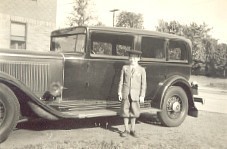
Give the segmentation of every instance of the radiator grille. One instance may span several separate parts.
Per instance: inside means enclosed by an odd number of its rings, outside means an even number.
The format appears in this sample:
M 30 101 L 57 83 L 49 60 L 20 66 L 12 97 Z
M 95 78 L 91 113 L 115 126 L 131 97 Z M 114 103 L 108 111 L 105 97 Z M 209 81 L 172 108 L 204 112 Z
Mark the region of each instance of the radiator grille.
M 49 68 L 49 64 L 36 62 L 13 62 L 9 61 L 11 62 L 0 62 L 0 71 L 4 72 L 14 77 L 22 82 L 34 92 L 42 92 L 47 90 L 48 80 Z

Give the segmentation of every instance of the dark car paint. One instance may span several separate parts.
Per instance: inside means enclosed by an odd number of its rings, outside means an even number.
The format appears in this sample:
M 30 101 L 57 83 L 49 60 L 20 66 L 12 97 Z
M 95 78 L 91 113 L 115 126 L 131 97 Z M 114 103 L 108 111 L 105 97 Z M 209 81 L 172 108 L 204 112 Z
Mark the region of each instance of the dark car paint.
M 39 108 L 44 109 L 44 111 L 49 112 L 58 117 L 72 117 L 58 111 L 45 102 L 41 101 L 40 100 L 41 95 L 50 88 L 51 83 L 56 82 L 60 82 L 64 87 L 62 98 L 60 102 L 71 101 L 77 102 L 78 100 L 86 102 L 91 100 L 96 101 L 102 100 L 107 102 L 110 101 L 114 101 L 118 102 L 117 95 L 117 91 L 120 74 L 122 66 L 127 63 L 127 58 L 123 57 L 113 57 L 93 56 L 90 52 L 88 40 L 87 39 L 86 50 L 86 54 L 70 53 L 44 52 L 34 52 L 1 50 L 0 57 L 1 58 L 0 63 L 8 62 L 7 67 L 13 63 L 14 67 L 18 67 L 24 61 L 26 66 L 33 66 L 36 64 L 47 64 L 47 69 L 48 67 L 46 90 L 41 89 L 37 92 L 33 90 L 37 82 L 31 82 L 33 83 L 30 87 L 24 82 L 17 81 L 17 77 L 10 74 L 10 76 L 0 74 L 1 81 L 6 81 L 11 84 L 11 83 L 21 89 L 32 98 L 32 106 L 38 105 L 37 109 L 37 113 L 40 113 Z M 191 67 L 191 56 L 190 54 L 188 61 L 184 64 L 176 62 L 169 62 L 165 60 L 163 61 L 146 61 L 142 59 L 140 63 L 147 70 L 147 89 L 146 100 L 154 99 L 152 100 L 156 102 L 152 105 L 157 108 L 161 108 L 162 99 L 167 88 L 175 83 L 178 85 L 182 85 L 190 91 L 187 81 L 189 79 Z M 87 32 L 91 30 L 106 32 L 113 32 L 117 31 L 121 33 L 131 33 L 135 34 L 134 48 L 140 49 L 139 45 L 140 39 L 137 35 L 150 35 L 168 39 L 177 39 L 184 40 L 190 48 L 190 42 L 184 38 L 173 35 L 155 32 L 139 31 L 140 30 L 128 29 L 129 30 L 118 28 L 116 29 L 112 28 L 90 27 L 86 28 Z M 38 66 L 37 70 L 31 69 L 27 76 L 30 73 L 35 76 L 33 81 L 38 81 L 40 77 L 35 75 L 41 73 Z M 60 31 L 55 31 L 51 34 L 56 37 L 60 32 L 66 34 L 63 29 Z M 194 105 L 193 100 L 189 92 L 188 94 L 192 108 Z M 188 51 L 189 55 L 192 51 Z M 18 66 L 14 64 L 18 62 Z M 74 27 L 69 30 L 72 31 Z M 172 71 L 173 68 L 176 71 Z
M 27 51 L 9 50 L 1 50 L 0 55 L 0 67 L 1 65 L 0 71 L 7 73 L 12 76 L 24 83 L 24 86 L 29 88 L 37 97 L 40 97 L 47 90 L 49 90 L 50 84 L 53 82 L 58 82 L 63 83 L 63 67 L 64 63 L 62 54 L 57 53 L 53 52 L 31 52 Z

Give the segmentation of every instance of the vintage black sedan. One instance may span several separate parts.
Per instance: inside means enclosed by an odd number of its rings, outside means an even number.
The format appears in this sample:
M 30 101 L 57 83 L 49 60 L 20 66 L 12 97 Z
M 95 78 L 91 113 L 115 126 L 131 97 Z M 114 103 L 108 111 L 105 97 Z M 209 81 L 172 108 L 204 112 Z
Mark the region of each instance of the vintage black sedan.
M 191 85 L 188 81 L 190 77 L 192 61 L 191 48 L 191 42 L 187 39 L 174 35 L 144 30 L 120 28 L 100 27 L 92 27 L 83 26 L 79 27 L 74 27 L 53 31 L 51 35 L 51 43 L 50 52 L 19 51 L 6 49 L 0 49 L 0 142 L 5 140 L 18 122 L 25 119 L 34 118 L 42 118 L 52 120 L 71 118 L 79 119 L 84 118 L 111 116 L 117 116 L 119 112 L 120 102 L 118 101 L 117 92 L 121 69 L 127 62 L 127 50 L 135 50 L 142 51 L 140 65 L 146 69 L 147 77 L 147 90 L 144 104 L 141 102 L 141 112 L 157 112 L 159 118 L 163 125 L 171 127 L 178 126 L 182 123 L 187 115 L 198 116 L 198 111 L 194 105 L 193 90 Z

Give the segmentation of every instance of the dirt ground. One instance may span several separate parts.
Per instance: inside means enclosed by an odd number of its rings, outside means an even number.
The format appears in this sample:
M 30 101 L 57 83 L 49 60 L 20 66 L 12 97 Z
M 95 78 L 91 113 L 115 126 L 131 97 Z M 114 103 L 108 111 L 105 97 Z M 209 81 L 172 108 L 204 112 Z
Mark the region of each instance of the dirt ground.
M 123 124 L 121 119 L 117 118 L 92 119 L 79 121 L 72 120 L 58 121 L 53 122 L 41 121 L 27 122 L 19 124 L 17 128 L 4 143 L 0 144 L 0 149 L 10 149 L 14 148 L 21 149 L 23 148 L 28 149 L 47 149 L 51 148 L 55 149 L 72 148 L 119 148 L 142 149 L 151 148 L 164 149 L 168 148 L 169 149 L 206 149 L 210 148 L 221 149 L 227 148 L 226 139 L 227 141 L 227 114 L 223 114 L 200 111 L 199 118 L 187 117 L 183 124 L 178 127 L 172 127 L 170 128 L 161 126 L 155 115 L 150 115 L 148 114 L 142 115 L 137 124 L 137 131 L 139 135 L 139 138 L 135 138 L 131 136 L 124 138 L 120 137 L 119 133 L 124 130 Z

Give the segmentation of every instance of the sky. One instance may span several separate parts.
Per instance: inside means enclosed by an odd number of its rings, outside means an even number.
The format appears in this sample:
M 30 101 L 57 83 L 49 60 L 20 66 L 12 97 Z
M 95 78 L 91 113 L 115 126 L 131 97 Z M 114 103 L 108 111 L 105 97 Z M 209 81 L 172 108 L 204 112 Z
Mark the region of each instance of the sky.
M 90 0 L 92 8 L 91 11 L 93 16 L 97 17 L 96 18 L 107 26 L 113 26 L 113 13 L 109 10 L 115 9 L 119 9 L 119 11 L 116 11 L 115 14 L 117 16 L 121 11 L 126 11 L 138 13 L 142 13 L 144 20 L 144 28 L 150 30 L 155 30 L 155 28 L 158 24 L 158 21 L 162 19 L 169 22 L 174 20 L 179 22 L 180 24 L 189 25 L 194 22 L 200 25 L 204 22 L 208 25 L 209 28 L 212 28 L 210 34 L 213 38 L 218 39 L 219 43 L 227 43 L 227 0 Z M 72 6 L 73 0 L 58 0 L 57 11 L 57 19 L 56 23 L 58 28 L 62 28 L 67 27 L 67 18 L 72 11 Z M 116 16 L 115 20 L 116 21 Z

